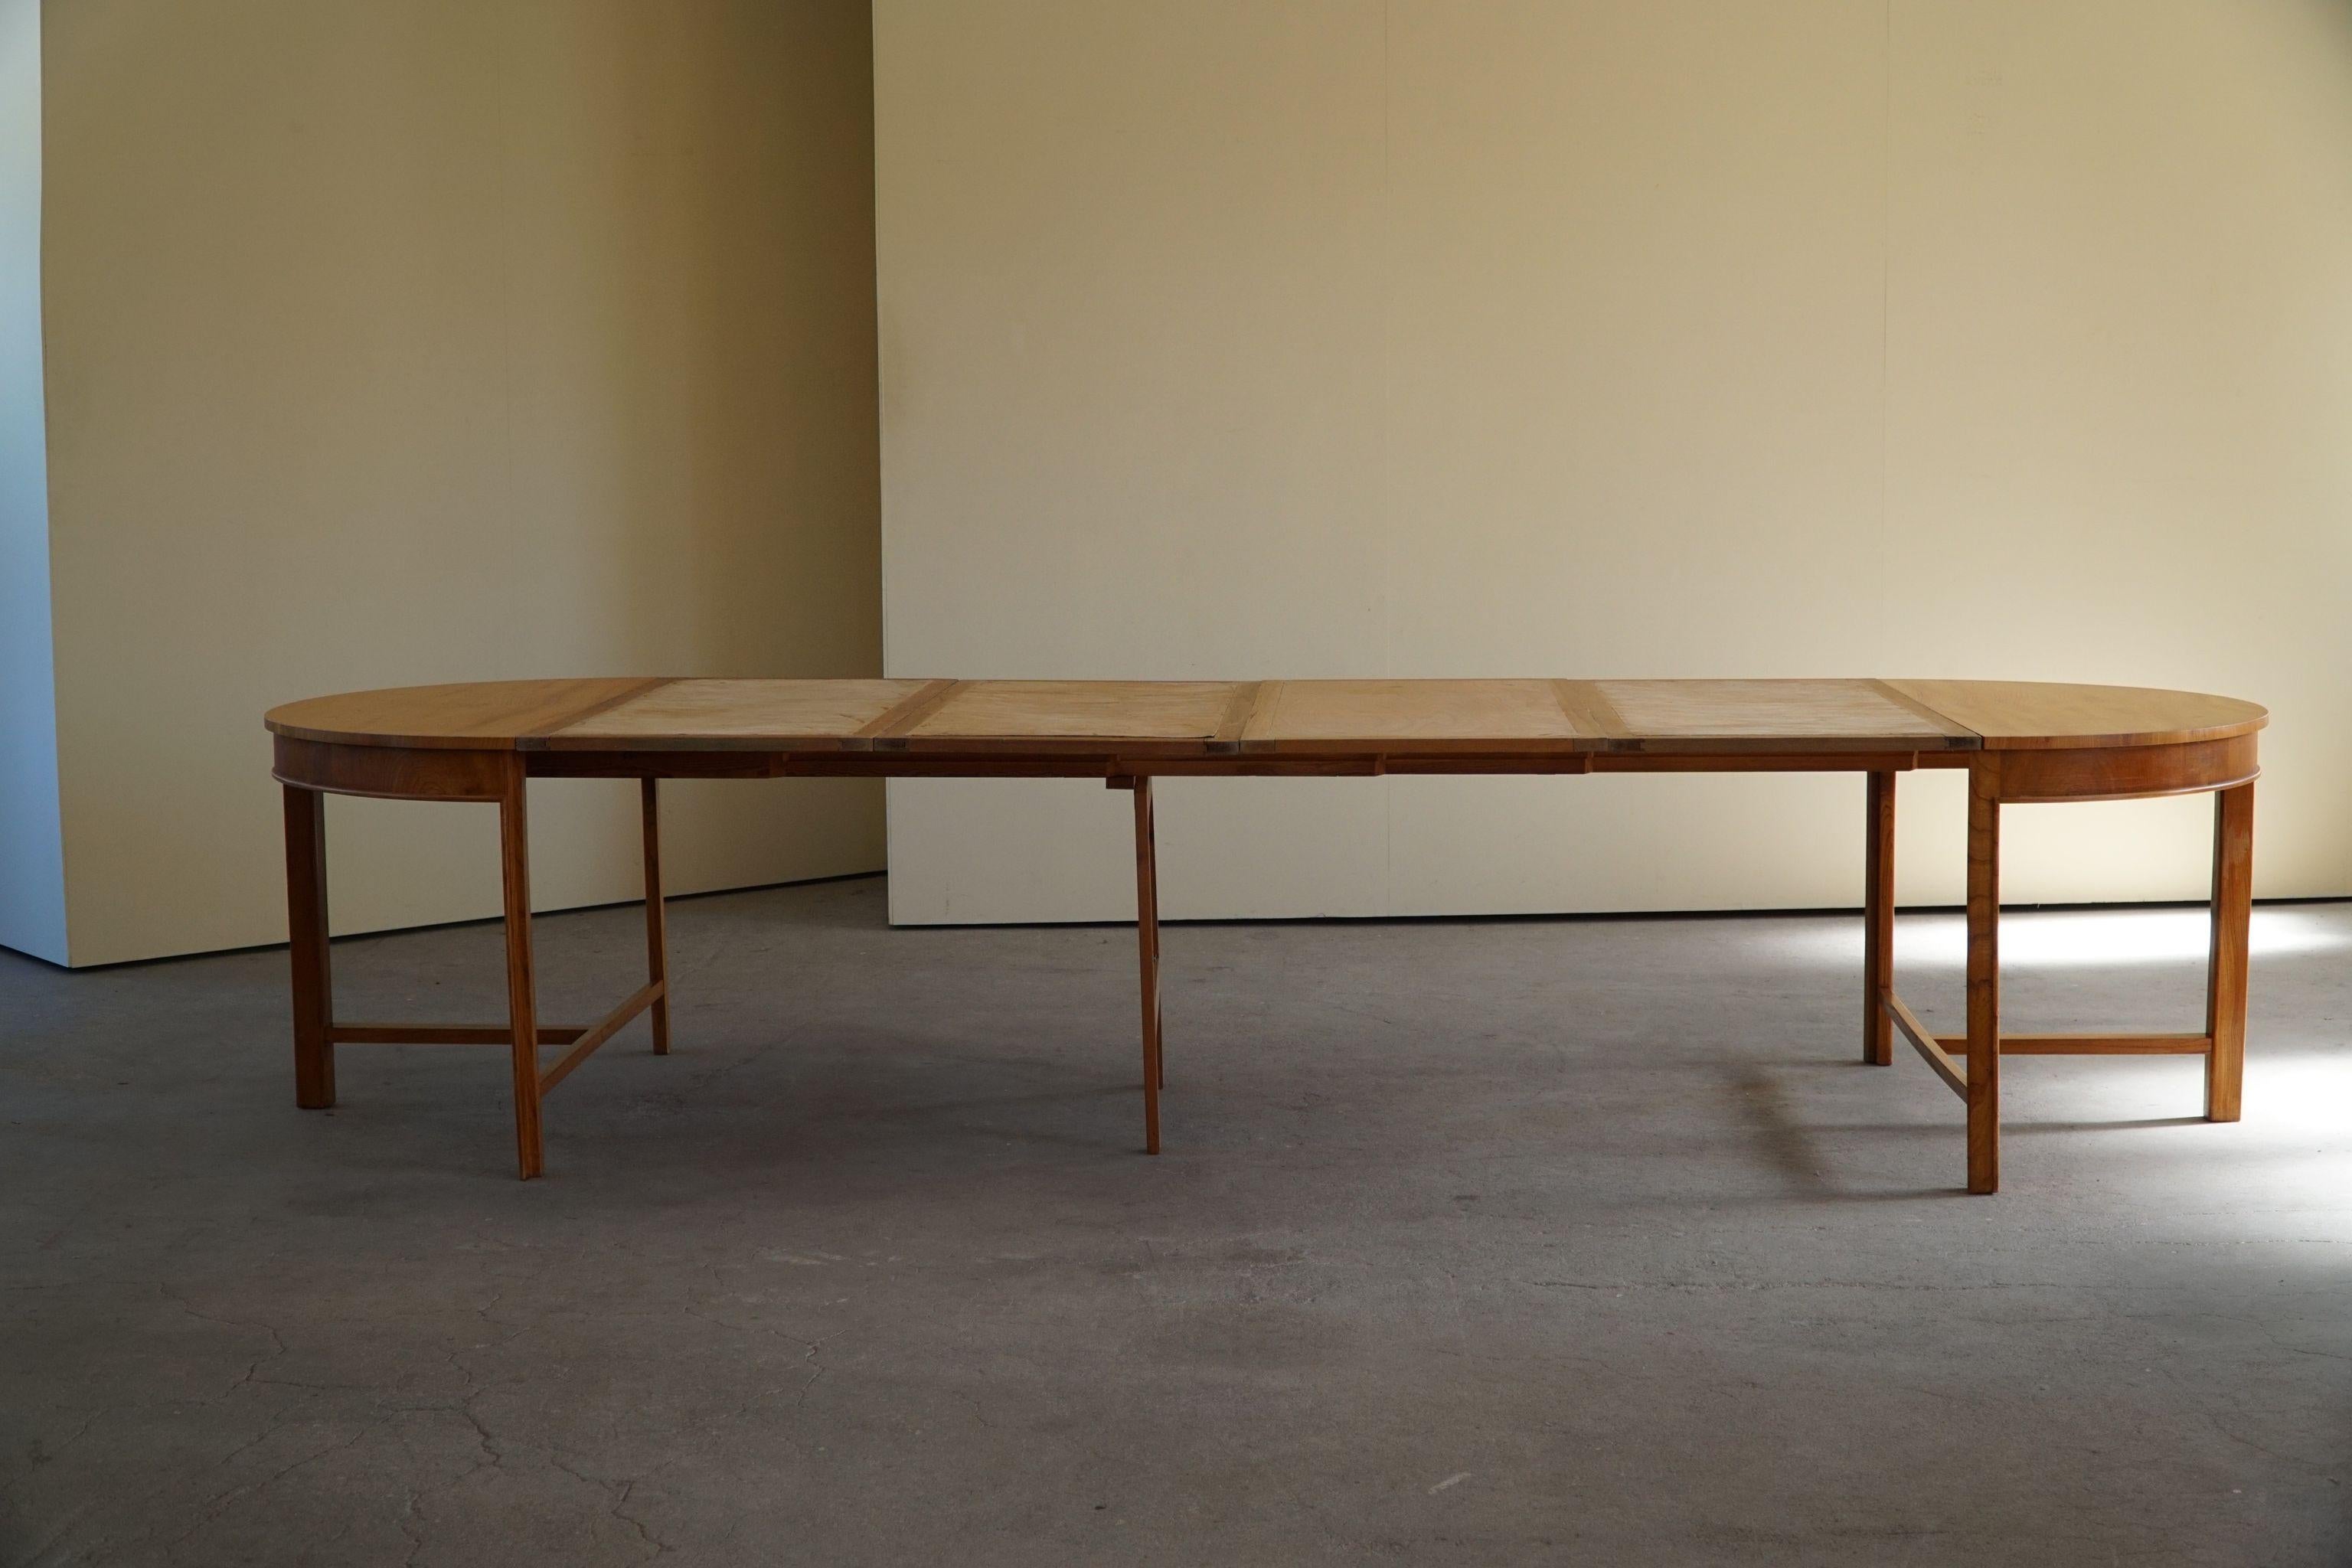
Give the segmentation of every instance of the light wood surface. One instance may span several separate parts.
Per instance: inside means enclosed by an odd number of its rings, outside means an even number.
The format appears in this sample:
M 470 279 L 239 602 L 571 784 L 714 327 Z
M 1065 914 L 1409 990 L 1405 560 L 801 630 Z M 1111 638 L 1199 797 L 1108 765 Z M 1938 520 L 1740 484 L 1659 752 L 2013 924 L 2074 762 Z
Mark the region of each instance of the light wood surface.
M 1988 749 L 2165 744 L 2246 734 L 2264 725 L 2268 712 L 2257 704 L 2221 696 L 2147 688 L 2036 682 L 1899 679 L 1883 683 L 1975 732 Z
M 1224 681 L 824 680 L 645 678 L 498 682 L 385 689 L 309 700 L 273 709 L 265 721 L 281 737 L 328 743 L 434 750 L 911 752 L 971 754 L 1148 743 L 1159 754 L 1391 752 L 1421 757 L 1479 752 L 1739 754 L 2108 749 L 2225 741 L 2258 731 L 2268 716 L 2260 706 L 2224 697 L 2137 688 L 2005 682 L 1850 679 L 1400 679 Z
M 1237 693 L 1236 682 L 1030 681 L 1004 680 L 968 682 L 908 731 L 908 740 L 926 742 L 971 742 L 987 746 L 1027 741 L 1117 739 L 1212 741 Z
M 695 679 L 670 680 L 548 732 L 543 738 L 551 749 L 598 749 L 613 742 L 687 747 L 742 742 L 766 745 L 781 739 L 806 742 L 854 740 L 928 684 L 908 679 Z
M 1593 683 L 1621 719 L 1629 736 L 1647 741 L 1881 743 L 1896 740 L 1937 749 L 1974 740 L 1963 727 L 1932 720 L 1863 679 L 1685 679 L 1681 680 L 1601 680 Z
M 1604 739 L 1604 732 L 1584 727 L 1564 708 L 1555 682 L 1548 679 L 1314 679 L 1264 682 L 1239 740 L 1244 752 L 1365 747 L 1370 744 L 1469 743 L 1484 746 Z
M 668 682 L 663 678 L 580 679 L 483 682 L 388 689 L 310 699 L 273 709 L 265 721 L 273 731 L 294 738 L 346 743 L 428 748 L 509 749 L 520 741 L 543 735 Z
M 2000 1059 L 2006 1055 L 2203 1055 L 2209 1120 L 2239 1116 L 2244 1036 L 2252 795 L 2263 709 L 2232 699 L 2134 688 L 1869 679 L 1345 679 L 1222 681 L 644 679 L 494 682 L 355 693 L 289 704 L 267 714 L 285 807 L 298 1104 L 333 1105 L 335 1045 L 391 1041 L 505 1044 L 510 1054 L 519 1170 L 527 1178 L 542 1170 L 541 1099 L 640 1012 L 649 1012 L 656 1052 L 669 1048 L 669 983 L 660 880 L 658 778 L 861 773 L 886 776 L 1096 776 L 1134 794 L 1146 1150 L 1160 1150 L 1164 1028 L 1152 781 L 1155 774 L 1842 770 L 1865 772 L 1864 1061 L 1885 1065 L 1899 1032 L 1966 1104 L 1967 1187 L 1980 1194 L 1999 1188 Z M 1998 934 L 2001 805 L 2145 795 L 2216 791 L 2212 945 L 2202 1034 L 2002 1035 Z M 332 1013 L 321 798 L 326 792 L 499 804 L 509 1018 L 504 1026 L 336 1024 Z M 583 1029 L 539 1025 L 530 921 L 526 785 L 531 775 L 639 777 L 646 900 L 647 981 L 603 1020 Z M 1895 775 L 1922 765 L 1969 769 L 1967 1034 L 1934 1037 L 1893 989 Z M 571 1048 L 544 1070 L 536 1053 L 550 1043 Z

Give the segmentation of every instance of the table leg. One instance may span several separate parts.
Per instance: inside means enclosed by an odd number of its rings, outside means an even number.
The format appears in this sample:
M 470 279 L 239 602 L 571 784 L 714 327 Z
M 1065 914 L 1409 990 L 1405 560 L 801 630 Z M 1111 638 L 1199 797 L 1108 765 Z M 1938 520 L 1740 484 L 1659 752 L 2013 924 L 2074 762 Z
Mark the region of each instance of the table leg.
M 2250 931 L 2253 784 L 2250 782 L 2217 793 L 2207 1024 L 2210 1045 L 2206 1063 L 2206 1119 L 2212 1121 L 2236 1121 L 2241 1115 Z
M 1867 1064 L 1891 1066 L 1893 1029 L 1885 1001 L 1893 991 L 1893 935 L 1895 900 L 1895 816 L 1896 774 L 1891 771 L 1870 771 L 1866 775 L 1866 824 L 1864 969 L 1864 1016 L 1863 1060 Z
M 501 855 L 510 1047 L 520 1177 L 526 1180 L 540 1175 L 543 1165 L 527 837 L 526 779 L 520 757 L 515 759 L 500 802 Z
M 1146 1152 L 1155 1155 L 1160 1151 L 1160 1095 L 1163 1081 L 1159 930 L 1156 881 L 1156 862 L 1151 779 L 1139 775 L 1134 782 L 1138 903 L 1138 926 L 1141 998 Z
M 657 781 L 648 776 L 641 781 L 644 862 L 644 881 L 647 948 L 647 981 L 663 988 L 649 1006 L 654 1054 L 668 1054 L 670 1047 L 666 951 L 666 916 L 659 862 Z
M 1152 1035 L 1155 1045 L 1155 1082 L 1163 1092 L 1167 1086 L 1164 1041 L 1164 988 L 1161 984 L 1161 931 L 1158 917 L 1156 900 L 1156 847 L 1154 852 L 1153 894 L 1154 903 L 1151 925 L 1151 945 L 1153 1017 Z
M 320 1110 L 333 1106 L 336 1098 L 334 1046 L 331 1037 L 331 973 L 329 942 L 323 795 L 289 784 L 283 788 L 297 1106 Z
M 2000 1058 L 1998 930 L 2000 909 L 2000 807 L 1997 770 L 1979 764 L 1970 768 L 1968 837 L 1967 898 L 1967 1141 L 1968 1190 L 1974 1194 L 1994 1194 L 1999 1186 L 1999 1069 Z

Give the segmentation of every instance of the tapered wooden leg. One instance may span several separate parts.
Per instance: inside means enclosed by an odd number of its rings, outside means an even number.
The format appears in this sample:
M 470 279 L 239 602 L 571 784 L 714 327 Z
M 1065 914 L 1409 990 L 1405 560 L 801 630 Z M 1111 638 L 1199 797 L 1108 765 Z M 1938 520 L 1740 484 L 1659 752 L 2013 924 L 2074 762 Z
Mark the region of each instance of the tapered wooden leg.
M 297 1105 L 306 1109 L 330 1109 L 336 1100 L 334 1044 L 331 1037 L 332 995 L 329 939 L 323 800 L 321 793 L 288 784 L 284 788 L 288 904 Z
M 1155 1054 L 1157 1064 L 1156 1082 L 1163 1091 L 1167 1086 L 1164 1020 L 1164 990 L 1159 980 L 1161 971 L 1161 952 L 1160 931 L 1156 905 L 1156 844 L 1154 853 L 1154 909 L 1151 925 L 1151 942 L 1154 1012 L 1153 1037 L 1156 1043 Z
M 659 863 L 658 810 L 656 781 L 650 776 L 642 780 L 641 801 L 643 824 L 644 877 L 649 983 L 663 987 L 649 1007 L 654 1054 L 668 1054 L 670 1047 L 666 951 L 666 917 Z
M 2251 906 L 2253 785 L 2251 782 L 2216 793 L 2215 837 L 2207 1022 L 2211 1046 L 2206 1059 L 2206 1119 L 2214 1121 L 2234 1121 L 2241 1118 Z
M 2000 806 L 1996 772 L 1980 764 L 1970 768 L 1968 839 L 1967 899 L 1967 1121 L 1968 1190 L 1973 1194 L 1992 1194 L 1999 1186 L 1999 1067 L 2000 1063 L 1998 926 L 2000 909 Z
M 1146 1152 L 1156 1155 L 1160 1149 L 1160 1095 L 1164 1079 L 1161 1049 L 1161 1015 L 1154 827 L 1150 777 L 1139 776 L 1134 782 L 1138 900 L 1138 925 L 1140 973 Z
M 1891 1066 L 1893 1029 L 1885 1001 L 1893 990 L 1893 939 L 1895 896 L 1895 773 L 1874 770 L 1866 774 L 1866 818 L 1863 1059 L 1871 1065 Z
M 526 783 L 521 762 L 516 759 L 500 805 L 502 875 L 512 1075 L 520 1177 L 529 1180 L 541 1174 L 543 1164 L 527 837 Z

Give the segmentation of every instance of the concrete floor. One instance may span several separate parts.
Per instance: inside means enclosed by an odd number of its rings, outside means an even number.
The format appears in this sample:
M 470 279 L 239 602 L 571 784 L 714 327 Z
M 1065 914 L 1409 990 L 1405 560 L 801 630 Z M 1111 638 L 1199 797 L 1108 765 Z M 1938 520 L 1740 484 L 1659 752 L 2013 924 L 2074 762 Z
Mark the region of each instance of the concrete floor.
M 2245 1122 L 2203 1125 L 2195 1061 L 2012 1061 L 2002 1195 L 1963 1197 L 1959 1105 L 1908 1052 L 1889 1070 L 1858 1065 L 1855 924 L 1834 917 L 1177 927 L 1169 931 L 1170 1152 L 1140 1158 L 1129 930 L 887 930 L 879 880 L 682 901 L 673 911 L 679 1054 L 655 1059 L 635 1024 L 553 1096 L 547 1180 L 515 1183 L 502 1056 L 450 1047 L 345 1047 L 338 1111 L 293 1109 L 278 952 L 70 975 L 0 953 L 0 1563 L 364 1564 L 1320 1563 L 2310 1564 L 2352 1563 L 2344 1486 L 2352 1432 L 2352 905 L 2260 910 Z M 2199 915 L 2020 915 L 2007 924 L 2011 1019 L 2051 1027 L 2190 1026 L 2201 1005 Z M 343 1016 L 499 1016 L 498 930 L 477 926 L 339 943 Z M 549 1016 L 584 1019 L 635 983 L 639 917 L 619 909 L 542 921 Z M 1957 922 L 1905 921 L 1906 994 L 1948 1025 L 1958 1012 Z

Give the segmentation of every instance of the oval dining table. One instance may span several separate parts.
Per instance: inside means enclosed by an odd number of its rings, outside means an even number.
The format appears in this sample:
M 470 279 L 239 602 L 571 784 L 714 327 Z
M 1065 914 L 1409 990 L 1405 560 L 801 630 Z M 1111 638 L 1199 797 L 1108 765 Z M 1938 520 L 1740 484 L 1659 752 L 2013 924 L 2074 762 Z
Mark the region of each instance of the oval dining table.
M 378 1043 L 483 1044 L 509 1048 L 520 1175 L 543 1170 L 542 1100 L 639 1013 L 648 1014 L 654 1051 L 669 1051 L 669 996 L 659 863 L 658 781 L 667 778 L 866 777 L 1095 777 L 1134 796 L 1144 1150 L 1159 1152 L 1164 1075 L 1152 782 L 1171 775 L 1328 776 L 1429 773 L 1846 772 L 1864 776 L 1862 1061 L 1888 1066 L 1899 1034 L 1965 1105 L 1967 1190 L 1998 1190 L 2000 1059 L 2011 1055 L 2190 1055 L 2203 1058 L 2205 1119 L 2238 1120 L 2244 1047 L 2253 790 L 2264 708 L 2228 697 L 2129 687 L 1981 680 L 1838 679 L 1616 679 L 977 680 L 901 679 L 586 678 L 419 686 L 310 698 L 267 713 L 284 795 L 297 1105 L 333 1106 L 337 1046 Z M 2210 962 L 2202 1026 L 2168 1033 L 2004 1034 L 2000 1027 L 1999 940 L 2000 813 L 2009 805 L 2139 798 L 2192 793 L 2215 795 Z M 341 1021 L 331 1005 L 323 795 L 496 804 L 500 813 L 508 1019 L 467 1026 Z M 647 958 L 646 982 L 593 1026 L 551 1026 L 539 1022 L 530 914 L 527 784 L 539 776 L 641 780 Z M 1921 767 L 1967 771 L 1966 1032 L 1935 1036 L 1894 989 L 1895 813 L 1898 775 Z

